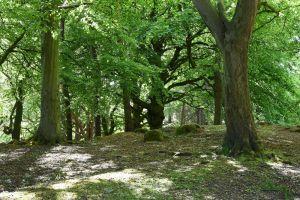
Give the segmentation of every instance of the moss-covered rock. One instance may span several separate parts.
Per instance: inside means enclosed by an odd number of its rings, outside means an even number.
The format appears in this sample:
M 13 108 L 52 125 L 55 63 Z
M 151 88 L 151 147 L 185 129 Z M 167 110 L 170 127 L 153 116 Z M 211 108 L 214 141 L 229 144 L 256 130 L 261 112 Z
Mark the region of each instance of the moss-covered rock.
M 196 124 L 188 124 L 181 126 L 177 128 L 175 133 L 178 135 L 183 135 L 191 133 L 195 133 L 201 130 L 201 129 L 200 125 Z
M 153 130 L 150 130 L 145 133 L 144 138 L 144 142 L 151 141 L 163 141 L 164 138 L 163 133 L 161 130 L 157 129 Z
M 137 133 L 141 133 L 145 134 L 148 130 L 149 129 L 143 128 L 137 128 L 139 129 L 135 129 L 134 132 Z

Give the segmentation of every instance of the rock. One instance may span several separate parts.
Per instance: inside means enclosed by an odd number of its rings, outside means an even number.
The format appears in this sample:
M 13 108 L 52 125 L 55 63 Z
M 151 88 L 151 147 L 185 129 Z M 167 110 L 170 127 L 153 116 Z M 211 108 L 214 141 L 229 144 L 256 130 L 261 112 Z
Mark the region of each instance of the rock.
M 163 133 L 161 130 L 157 129 L 153 130 L 150 130 L 145 133 L 144 138 L 144 142 L 151 141 L 163 141 L 164 138 Z
M 176 134 L 179 135 L 184 135 L 186 134 L 199 132 L 203 132 L 203 129 L 205 128 L 201 128 L 200 125 L 196 124 L 188 124 L 181 126 L 176 129 Z

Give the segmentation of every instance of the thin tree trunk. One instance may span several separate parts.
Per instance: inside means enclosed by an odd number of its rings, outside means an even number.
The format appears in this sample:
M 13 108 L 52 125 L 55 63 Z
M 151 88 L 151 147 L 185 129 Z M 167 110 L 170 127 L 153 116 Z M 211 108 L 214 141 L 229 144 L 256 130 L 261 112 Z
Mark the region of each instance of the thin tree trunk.
M 185 118 L 186 120 L 186 105 L 184 102 L 182 105 L 181 113 L 181 117 L 180 124 L 181 126 L 185 124 L 186 123 Z
M 71 104 L 71 99 L 68 87 L 65 83 L 63 86 L 64 103 L 65 107 L 66 129 L 66 133 L 68 142 L 69 141 L 72 141 L 72 130 L 73 126 L 72 121 Z
M 132 109 L 130 103 L 130 93 L 128 89 L 129 88 L 123 87 L 123 98 L 124 114 L 124 129 L 126 132 L 133 131 L 133 124 L 132 113 Z
M 12 139 L 16 141 L 20 141 L 21 127 L 23 112 L 23 104 L 22 100 L 18 99 L 16 102 L 16 111 L 15 115 L 13 128 L 12 133 Z
M 221 125 L 222 121 L 221 123 L 222 106 L 222 80 L 221 73 L 219 72 L 215 72 L 214 77 L 214 125 Z
M 37 139 L 40 143 L 47 144 L 53 144 L 59 142 L 60 134 L 59 104 L 58 91 L 58 78 L 59 74 L 58 57 L 58 39 L 53 37 L 51 30 L 57 29 L 58 24 L 55 20 L 55 16 L 51 13 L 46 13 L 49 15 L 47 20 L 48 30 L 43 34 L 42 41 L 42 81 L 41 104 L 41 114 L 39 127 L 37 133 Z

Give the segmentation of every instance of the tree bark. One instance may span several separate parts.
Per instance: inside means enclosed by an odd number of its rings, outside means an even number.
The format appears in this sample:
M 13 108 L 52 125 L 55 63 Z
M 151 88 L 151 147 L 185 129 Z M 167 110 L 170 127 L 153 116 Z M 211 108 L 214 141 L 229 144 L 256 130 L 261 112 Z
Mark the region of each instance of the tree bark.
M 40 143 L 47 144 L 53 144 L 59 142 L 60 134 L 59 104 L 58 91 L 58 76 L 59 72 L 58 59 L 58 39 L 53 37 L 52 30 L 57 29 L 58 25 L 53 14 L 47 11 L 48 19 L 45 23 L 47 24 L 47 32 L 43 33 L 42 42 L 42 81 L 41 104 L 41 114 L 39 127 L 37 133 L 37 139 Z M 54 7 L 52 5 L 52 10 Z
M 221 125 L 222 121 L 221 123 L 222 105 L 222 86 L 222 79 L 221 74 L 218 70 L 214 75 L 214 110 L 214 125 Z
M 258 140 L 253 118 L 251 107 L 248 83 L 247 62 L 247 46 L 236 42 L 232 43 L 228 42 L 224 56 L 225 64 L 225 94 L 226 92 L 225 100 L 226 122 L 227 130 L 224 142 L 224 147 L 228 149 L 231 155 L 236 155 L 245 152 L 255 151 L 255 152 L 259 150 L 258 144 L 257 140 Z

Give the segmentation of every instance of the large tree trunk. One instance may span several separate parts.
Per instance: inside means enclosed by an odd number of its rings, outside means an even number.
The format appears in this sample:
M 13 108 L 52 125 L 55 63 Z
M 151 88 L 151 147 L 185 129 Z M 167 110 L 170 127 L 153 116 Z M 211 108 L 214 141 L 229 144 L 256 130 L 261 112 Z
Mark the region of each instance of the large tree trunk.
M 72 141 L 72 130 L 73 126 L 72 121 L 71 104 L 71 99 L 68 87 L 65 83 L 63 86 L 63 91 L 64 101 L 65 111 L 66 127 L 66 131 L 67 139 L 68 141 Z
M 47 144 L 51 144 L 59 142 L 60 130 L 59 107 L 58 88 L 58 75 L 59 71 L 58 62 L 58 39 L 53 37 L 52 30 L 58 29 L 57 28 L 58 23 L 55 20 L 54 13 L 48 13 L 49 16 L 47 22 L 46 21 L 48 30 L 43 34 L 42 41 L 42 81 L 41 104 L 41 114 L 39 127 L 37 133 L 37 139 L 40 143 Z
M 257 135 L 252 114 L 251 107 L 249 92 L 248 81 L 247 50 L 247 46 L 237 42 L 228 41 L 224 55 L 225 65 L 225 104 L 226 122 L 227 130 L 224 142 L 224 146 L 229 149 L 231 155 L 236 155 L 245 152 L 258 151 Z
M 225 83 L 225 107 L 227 132 L 224 141 L 224 150 L 228 149 L 229 154 L 234 156 L 246 152 L 258 152 L 259 150 L 256 131 L 253 120 L 249 93 L 248 80 L 248 68 L 247 64 L 248 58 L 248 47 L 255 19 L 259 0 L 238 0 L 234 15 L 233 16 L 230 21 L 226 17 L 223 1 L 218 1 L 218 5 L 216 9 L 210 0 L 192 0 L 215 39 L 219 48 L 222 51 L 224 59 Z
M 123 87 L 123 99 L 124 115 L 124 130 L 127 132 L 133 131 L 134 127 L 133 127 L 132 110 L 130 103 L 130 93 L 128 89 L 129 88 Z
M 222 105 L 222 79 L 221 74 L 218 70 L 214 75 L 214 125 L 221 125 L 222 121 L 221 123 Z
M 162 128 L 163 124 L 163 121 L 165 117 L 164 114 L 164 106 L 158 102 L 157 102 L 155 98 L 152 98 L 149 107 L 147 108 L 148 112 L 147 115 L 147 119 L 151 130 L 154 129 L 158 129 Z

